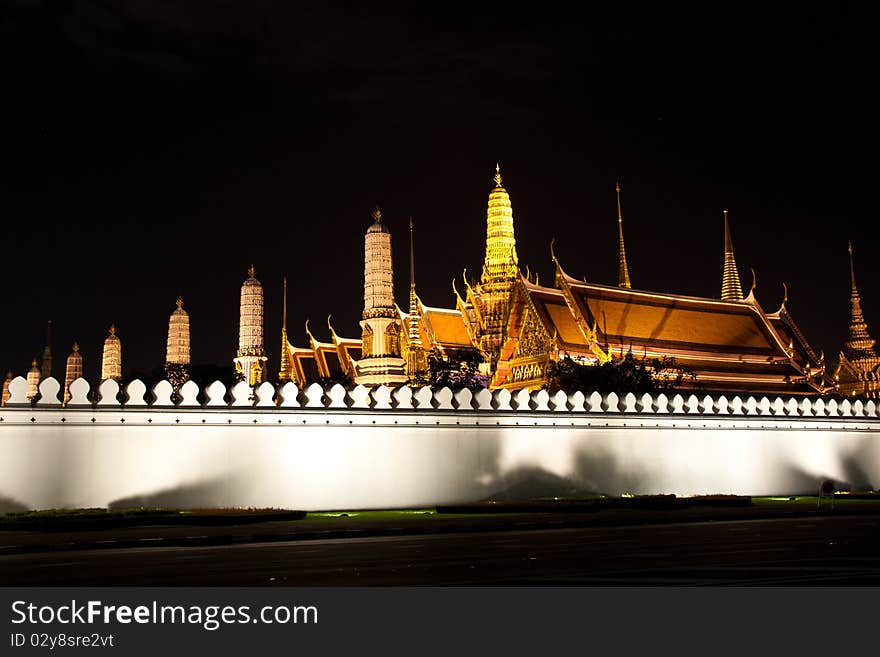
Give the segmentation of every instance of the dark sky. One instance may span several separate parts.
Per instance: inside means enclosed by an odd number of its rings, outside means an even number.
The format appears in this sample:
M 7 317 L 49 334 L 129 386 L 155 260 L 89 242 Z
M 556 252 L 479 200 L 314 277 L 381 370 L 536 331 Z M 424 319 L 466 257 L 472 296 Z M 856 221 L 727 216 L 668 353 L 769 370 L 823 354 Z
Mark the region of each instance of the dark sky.
M 324 339 L 328 313 L 339 335 L 357 336 L 362 301 L 363 233 L 378 202 L 394 237 L 398 300 L 406 304 L 408 216 L 415 217 L 418 290 L 428 305 L 452 306 L 451 280 L 466 269 L 478 276 L 484 253 L 486 201 L 497 159 L 512 199 L 520 261 L 551 281 L 549 242 L 556 236 L 558 256 L 570 274 L 603 283 L 616 283 L 615 179 L 621 178 L 630 273 L 635 288 L 704 296 L 720 294 L 723 207 L 729 208 L 736 254 L 746 292 L 755 267 L 759 300 L 767 312 L 776 311 L 787 281 L 790 310 L 816 348 L 836 355 L 849 323 L 847 239 L 855 240 L 858 277 L 869 326 L 880 333 L 876 181 L 878 173 L 876 17 L 858 5 L 823 3 L 769 9 L 765 6 L 618 2 L 592 6 L 492 2 L 455 10 L 431 3 L 337 5 L 280 1 L 7 0 L 0 11 L 1 110 L 0 193 L 5 304 L 0 327 L 0 367 L 22 374 L 43 346 L 46 319 L 53 319 L 57 376 L 74 338 L 80 342 L 89 378 L 98 376 L 102 342 L 111 321 L 118 326 L 126 369 L 148 370 L 163 363 L 168 318 L 180 293 L 191 316 L 193 362 L 228 364 L 237 349 L 239 287 L 252 260 L 266 291 L 266 332 L 271 371 L 278 369 L 281 275 L 289 277 L 289 329 L 293 342 L 305 345 L 304 320 Z

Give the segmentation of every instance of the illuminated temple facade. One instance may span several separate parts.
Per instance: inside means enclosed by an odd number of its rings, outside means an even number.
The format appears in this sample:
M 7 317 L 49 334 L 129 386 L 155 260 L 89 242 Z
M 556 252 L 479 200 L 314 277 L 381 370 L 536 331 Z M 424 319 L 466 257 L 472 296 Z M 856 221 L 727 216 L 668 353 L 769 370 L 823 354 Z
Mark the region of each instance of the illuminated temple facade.
M 755 297 L 755 286 L 744 296 L 735 260 L 727 211 L 723 218 L 724 255 L 719 299 L 652 292 L 632 287 L 624 242 L 620 189 L 617 185 L 619 279 L 616 285 L 587 282 L 570 276 L 556 257 L 552 257 L 556 277 L 548 287 L 520 269 L 516 248 L 513 206 L 497 165 L 488 203 L 485 257 L 478 281 L 464 280 L 463 297 L 453 284 L 455 308 L 426 306 L 416 294 L 411 242 L 410 302 L 407 312 L 393 303 L 389 229 L 377 219 L 367 234 L 365 261 L 365 306 L 361 339 L 338 337 L 328 319 L 329 341 L 317 340 L 306 325 L 308 347 L 295 347 L 287 341 L 286 316 L 283 331 L 280 380 L 294 380 L 301 385 L 320 379 L 394 385 L 419 382 L 423 354 L 433 351 L 443 356 L 478 355 L 491 388 L 536 389 L 545 384 L 548 365 L 566 356 L 585 364 L 600 364 L 628 352 L 650 359 L 669 357 L 695 375 L 680 385 L 708 391 L 777 394 L 814 394 L 834 390 L 834 382 L 826 372 L 825 358 L 810 346 L 786 307 L 787 297 L 773 313 L 764 309 Z M 394 365 L 366 378 L 364 364 L 377 356 L 394 358 Z M 385 354 L 377 354 L 376 331 L 383 330 Z M 382 327 L 372 327 L 370 313 L 381 318 Z M 401 363 L 406 365 L 405 377 L 401 378 Z M 374 233 L 376 245 L 370 246 L 370 235 Z

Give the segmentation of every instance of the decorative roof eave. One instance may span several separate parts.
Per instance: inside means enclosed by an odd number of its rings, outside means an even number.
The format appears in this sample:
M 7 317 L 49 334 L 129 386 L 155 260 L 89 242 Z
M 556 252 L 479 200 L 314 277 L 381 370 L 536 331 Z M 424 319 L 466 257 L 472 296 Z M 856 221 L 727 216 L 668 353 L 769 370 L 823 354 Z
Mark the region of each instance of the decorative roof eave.
M 564 271 L 553 250 L 553 246 L 551 243 L 551 255 L 556 268 L 556 274 L 555 279 L 561 290 L 567 306 L 574 317 L 576 325 L 589 349 L 596 357 L 603 361 L 610 360 L 610 351 L 603 351 L 598 343 L 598 333 L 594 323 L 591 328 L 587 318 L 588 312 L 586 314 L 571 290 L 570 282 L 571 278 Z
M 469 308 L 476 313 L 477 311 L 474 305 L 471 302 L 470 306 L 462 299 L 457 290 L 455 284 L 455 278 L 452 281 L 452 286 L 456 299 L 456 308 L 461 315 L 467 334 L 472 345 L 476 345 L 478 341 L 475 334 L 474 328 L 470 320 L 470 316 L 468 312 Z

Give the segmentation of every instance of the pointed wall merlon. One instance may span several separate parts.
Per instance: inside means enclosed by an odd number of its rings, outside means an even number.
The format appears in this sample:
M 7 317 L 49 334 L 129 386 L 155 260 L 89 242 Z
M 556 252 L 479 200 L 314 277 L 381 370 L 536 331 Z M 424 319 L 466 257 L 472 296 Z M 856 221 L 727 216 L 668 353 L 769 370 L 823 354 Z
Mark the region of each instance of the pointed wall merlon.
M 254 388 L 241 381 L 228 389 L 221 381 L 215 381 L 201 390 L 194 381 L 187 381 L 175 396 L 172 384 L 166 380 L 158 381 L 150 391 L 142 381 L 135 379 L 122 388 L 114 379 L 102 380 L 92 400 L 90 384 L 84 379 L 80 378 L 71 383 L 68 407 L 123 408 L 168 407 L 195 408 L 286 408 L 482 412 L 517 412 L 589 414 L 667 414 L 791 417 L 878 418 L 878 405 L 876 400 L 822 397 L 802 398 L 790 397 L 703 395 L 675 393 L 670 400 L 666 393 L 640 395 L 576 391 L 572 393 L 542 390 L 479 390 L 401 386 L 394 388 L 383 386 L 368 387 L 360 385 L 348 390 L 338 383 L 326 388 L 315 382 L 302 391 L 291 381 L 278 386 L 266 381 Z M 27 381 L 19 375 L 10 382 L 8 407 L 52 408 L 60 406 L 61 383 L 52 376 L 41 381 L 36 402 L 27 401 Z

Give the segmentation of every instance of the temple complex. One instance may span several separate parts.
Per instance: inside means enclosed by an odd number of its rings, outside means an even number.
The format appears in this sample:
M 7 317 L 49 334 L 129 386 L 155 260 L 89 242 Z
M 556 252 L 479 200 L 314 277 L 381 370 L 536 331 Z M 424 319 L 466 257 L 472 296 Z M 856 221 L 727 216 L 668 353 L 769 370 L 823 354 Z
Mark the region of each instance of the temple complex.
M 249 276 L 244 282 L 241 288 L 240 301 L 239 346 L 234 363 L 236 374 L 250 385 L 257 385 L 266 380 L 265 364 L 267 359 L 264 347 L 263 312 L 264 303 L 262 286 L 255 276 L 256 271 L 252 264 L 247 272 Z
M 117 381 L 121 379 L 122 373 L 121 339 L 116 334 L 116 325 L 110 325 L 109 334 L 104 342 L 102 358 L 101 380 L 113 379 Z
M 79 345 L 75 341 L 72 346 L 72 350 L 67 359 L 62 401 L 65 406 L 68 403 L 71 397 L 69 389 L 71 384 L 78 378 L 83 377 L 83 361 L 82 356 L 79 352 Z
M 409 310 L 405 313 L 393 301 L 389 232 L 379 213 L 367 234 L 365 265 L 365 304 L 362 340 L 339 338 L 327 321 L 332 340 L 320 343 L 306 327 L 311 346 L 297 349 L 287 341 L 286 320 L 283 330 L 282 380 L 292 379 L 303 385 L 315 379 L 351 376 L 354 381 L 397 385 L 403 380 L 415 383 L 423 377 L 422 355 L 433 350 L 445 357 L 478 353 L 491 388 L 536 389 L 545 385 L 548 365 L 566 356 L 586 365 L 600 364 L 631 351 L 638 358 L 670 359 L 695 376 L 682 382 L 681 387 L 708 391 L 798 395 L 814 394 L 834 390 L 823 356 L 812 349 L 787 309 L 787 296 L 775 312 L 766 312 L 755 296 L 755 284 L 744 297 L 735 258 L 727 210 L 723 214 L 723 258 L 720 300 L 633 289 L 625 249 L 620 187 L 617 183 L 618 267 L 616 286 L 578 279 L 568 274 L 553 253 L 555 276 L 552 286 L 540 285 L 537 278 L 521 272 L 517 255 L 512 204 L 497 164 L 487 208 L 485 256 L 479 281 L 464 280 L 464 297 L 453 287 L 456 308 L 426 307 L 417 294 L 411 245 Z M 366 376 L 371 358 L 387 358 L 393 352 L 394 367 L 379 366 L 375 376 Z M 404 374 L 399 373 L 401 360 L 406 363 Z M 377 341 L 377 332 L 383 332 L 384 342 Z
M 418 294 L 415 273 L 414 224 L 409 222 L 409 290 L 405 309 L 395 304 L 391 233 L 377 206 L 364 236 L 364 300 L 359 337 L 339 337 L 327 316 L 325 340 L 316 338 L 306 321 L 307 346 L 291 345 L 287 323 L 287 280 L 283 280 L 281 343 L 278 379 L 304 387 L 313 381 L 387 386 L 428 384 L 435 359 L 477 361 L 491 389 L 536 389 L 547 385 L 549 366 L 567 357 L 584 365 L 601 365 L 629 353 L 650 363 L 671 362 L 689 374 L 678 386 L 713 393 L 808 395 L 838 392 L 845 395 L 880 396 L 880 361 L 863 315 L 850 244 L 851 306 L 849 333 L 833 378 L 826 370 L 825 356 L 812 348 L 788 310 L 788 291 L 775 311 L 766 310 L 757 300 L 755 279 L 745 295 L 734 253 L 728 210 L 723 210 L 720 298 L 698 297 L 633 288 L 625 245 L 620 183 L 616 183 L 618 280 L 603 284 L 578 271 L 576 277 L 558 260 L 551 242 L 552 281 L 546 284 L 520 267 L 516 246 L 513 205 L 497 163 L 488 195 L 484 260 L 479 280 L 470 279 L 464 271 L 462 296 L 453 280 L 451 307 L 426 305 Z M 253 387 L 267 380 L 263 288 L 252 264 L 241 287 L 238 351 L 233 361 L 238 378 Z M 181 297 L 168 322 L 165 375 L 177 392 L 190 375 L 190 322 Z M 122 378 L 121 342 L 113 325 L 103 345 L 101 380 Z M 40 367 L 35 359 L 27 377 L 29 399 L 36 398 L 40 381 L 52 375 L 51 320 Z M 64 404 L 70 399 L 70 384 L 82 374 L 82 357 L 76 343 L 67 360 L 63 392 Z M 2 394 L 8 396 L 8 377 Z
M 851 289 L 850 297 L 851 311 L 848 338 L 839 355 L 839 363 L 834 377 L 843 395 L 855 395 L 876 398 L 880 395 L 880 358 L 875 350 L 875 341 L 869 336 L 867 324 L 862 314 L 861 301 L 855 278 L 852 242 L 848 248 L 850 261 Z

